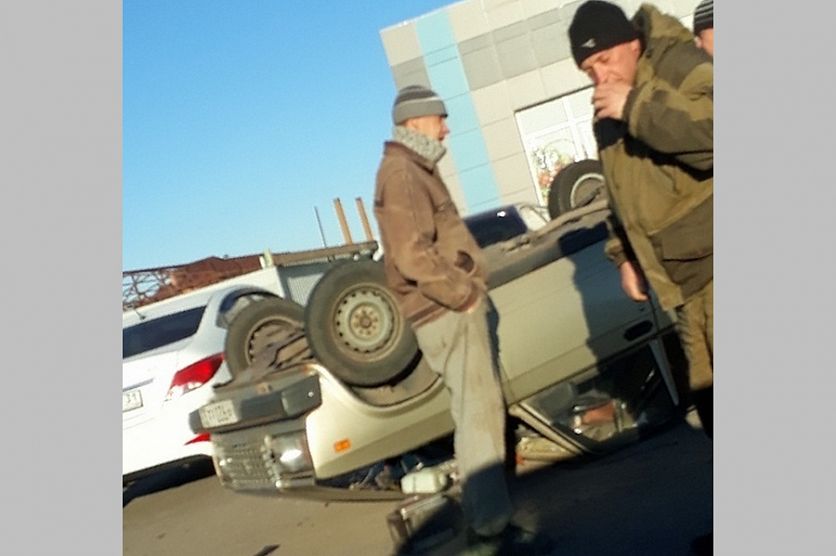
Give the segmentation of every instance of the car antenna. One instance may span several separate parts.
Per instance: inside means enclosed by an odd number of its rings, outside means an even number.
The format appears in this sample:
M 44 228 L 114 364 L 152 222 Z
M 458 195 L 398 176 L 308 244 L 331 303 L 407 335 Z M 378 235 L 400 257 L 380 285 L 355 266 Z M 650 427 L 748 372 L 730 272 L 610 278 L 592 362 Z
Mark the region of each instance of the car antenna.
M 141 321 L 144 321 L 147 317 L 138 311 L 137 307 L 133 307 L 134 312 L 138 315 Z

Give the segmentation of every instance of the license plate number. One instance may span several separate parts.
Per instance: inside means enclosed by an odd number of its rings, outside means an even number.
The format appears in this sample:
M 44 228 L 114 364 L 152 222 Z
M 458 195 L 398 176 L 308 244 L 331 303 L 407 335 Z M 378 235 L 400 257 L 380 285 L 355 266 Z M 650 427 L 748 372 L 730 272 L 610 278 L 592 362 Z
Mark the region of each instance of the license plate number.
M 238 419 L 233 402 L 230 400 L 225 400 L 213 403 L 200 408 L 199 413 L 203 426 L 209 428 L 236 423 Z
M 136 389 L 124 392 L 123 393 L 123 412 L 125 412 L 140 408 L 143 404 L 141 393 L 140 389 Z

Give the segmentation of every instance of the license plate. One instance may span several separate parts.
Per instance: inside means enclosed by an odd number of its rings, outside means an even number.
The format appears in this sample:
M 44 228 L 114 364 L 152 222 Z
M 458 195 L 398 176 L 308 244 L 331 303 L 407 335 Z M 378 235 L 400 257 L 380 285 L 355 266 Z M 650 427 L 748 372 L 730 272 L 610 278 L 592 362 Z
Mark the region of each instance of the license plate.
M 123 392 L 123 412 L 125 412 L 140 408 L 143 404 L 141 392 L 138 388 L 133 390 Z
M 239 419 L 235 411 L 234 403 L 230 400 L 223 400 L 223 401 L 212 403 L 200 408 L 199 413 L 203 427 L 209 428 L 236 423 Z

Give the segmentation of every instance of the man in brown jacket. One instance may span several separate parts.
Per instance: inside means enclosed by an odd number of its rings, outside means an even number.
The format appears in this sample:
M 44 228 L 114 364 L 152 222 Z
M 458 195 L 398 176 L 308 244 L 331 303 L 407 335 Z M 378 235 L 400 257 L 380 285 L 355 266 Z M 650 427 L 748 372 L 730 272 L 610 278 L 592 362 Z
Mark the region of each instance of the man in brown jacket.
M 594 128 L 612 212 L 607 253 L 620 270 L 623 290 L 635 301 L 647 301 L 647 281 L 658 296 L 663 309 L 676 309 L 678 330 L 689 362 L 689 379 L 693 397 L 707 434 L 711 435 L 710 388 L 713 383 L 713 66 L 710 57 L 695 45 L 693 34 L 677 20 L 644 3 L 630 22 L 619 6 L 599 0 L 590 0 L 578 7 L 568 32 L 576 65 L 593 80 Z
M 394 138 L 385 143 L 383 159 L 378 171 L 374 199 L 374 210 L 381 234 L 386 278 L 406 319 L 411 323 L 424 357 L 432 369 L 442 377 L 451 396 L 451 412 L 455 424 L 454 445 L 458 467 L 463 480 L 462 502 L 472 554 L 518 553 L 538 554 L 536 543 L 544 541 L 509 523 L 513 512 L 505 477 L 505 407 L 488 318 L 490 303 L 487 293 L 485 264 L 481 250 L 462 220 L 436 165 L 446 151 L 442 143 L 448 133 L 445 104 L 436 93 L 422 86 L 407 86 L 399 92 L 393 106 Z

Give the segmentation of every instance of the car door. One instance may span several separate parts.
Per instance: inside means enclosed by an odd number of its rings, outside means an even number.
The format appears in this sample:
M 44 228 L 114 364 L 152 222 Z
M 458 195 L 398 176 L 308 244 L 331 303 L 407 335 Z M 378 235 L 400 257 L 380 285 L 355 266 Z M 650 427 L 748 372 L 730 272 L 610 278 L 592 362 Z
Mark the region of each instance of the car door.
M 553 262 L 521 276 L 492 290 L 491 296 L 497 310 L 499 351 L 505 389 L 509 402 L 517 401 L 647 340 L 655 330 L 653 315 L 648 304 L 632 302 L 621 290 L 619 272 L 603 253 L 604 241 L 598 241 L 580 250 L 559 258 Z

